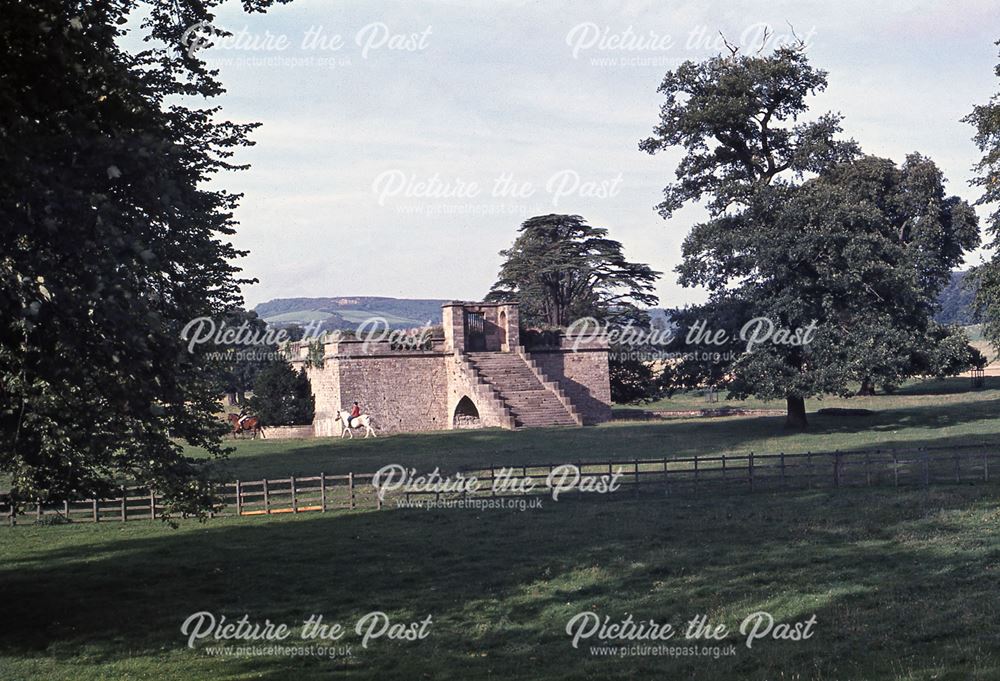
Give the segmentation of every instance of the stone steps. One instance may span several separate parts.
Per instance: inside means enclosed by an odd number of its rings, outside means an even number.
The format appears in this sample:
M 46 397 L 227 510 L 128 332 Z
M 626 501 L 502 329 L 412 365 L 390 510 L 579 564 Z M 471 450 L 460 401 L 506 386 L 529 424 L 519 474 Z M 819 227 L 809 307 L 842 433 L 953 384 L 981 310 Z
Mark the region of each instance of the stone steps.
M 481 377 L 497 391 L 514 418 L 516 427 L 540 427 L 578 424 L 577 420 L 555 393 L 542 383 L 523 358 L 514 353 L 468 353 L 467 357 Z

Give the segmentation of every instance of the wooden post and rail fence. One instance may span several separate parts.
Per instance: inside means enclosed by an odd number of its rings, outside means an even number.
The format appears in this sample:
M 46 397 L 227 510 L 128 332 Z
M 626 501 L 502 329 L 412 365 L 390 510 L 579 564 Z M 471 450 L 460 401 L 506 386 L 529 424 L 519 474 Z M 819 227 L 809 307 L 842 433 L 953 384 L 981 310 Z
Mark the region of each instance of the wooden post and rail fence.
M 579 461 L 574 463 L 583 478 L 617 475 L 617 490 L 608 497 L 624 492 L 669 495 L 790 489 L 865 487 L 925 487 L 937 484 L 988 483 L 996 477 L 990 470 L 1000 463 L 1000 454 L 987 445 L 971 445 L 962 447 L 764 454 L 756 453 L 654 458 L 611 461 Z M 372 483 L 376 473 L 352 473 L 244 481 L 238 480 L 217 486 L 217 504 L 210 516 L 260 516 L 341 510 L 390 508 L 432 497 L 440 503 L 443 492 L 396 492 L 380 497 Z M 0 495 L 0 514 L 13 526 L 19 516 L 41 522 L 56 516 L 76 522 L 117 522 L 161 518 L 164 505 L 162 497 L 150 488 L 124 486 L 116 497 L 23 502 L 13 505 L 7 495 Z M 476 477 L 479 484 L 476 490 L 443 494 L 447 500 L 509 496 L 549 495 L 548 479 L 564 464 L 516 464 L 455 471 L 467 478 Z M 502 485 L 513 480 L 530 480 L 529 485 Z M 562 493 L 561 499 L 582 493 Z

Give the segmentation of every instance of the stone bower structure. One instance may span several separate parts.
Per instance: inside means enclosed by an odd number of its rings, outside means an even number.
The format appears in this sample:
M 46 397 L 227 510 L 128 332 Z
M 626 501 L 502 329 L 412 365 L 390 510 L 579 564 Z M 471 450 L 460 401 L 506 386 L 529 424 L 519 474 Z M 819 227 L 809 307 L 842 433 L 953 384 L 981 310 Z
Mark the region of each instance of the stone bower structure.
M 563 336 L 556 345 L 529 351 L 520 345 L 518 304 L 450 302 L 442 307 L 443 337 L 432 339 L 429 347 L 402 350 L 388 341 L 371 342 L 337 339 L 322 343 L 322 367 L 308 362 L 309 345 L 297 342 L 290 345 L 293 365 L 305 366 L 315 399 L 313 430 L 315 436 L 338 436 L 343 427 L 336 418 L 338 410 L 348 409 L 356 400 L 371 417 L 378 432 L 408 432 L 493 427 L 509 428 L 596 423 L 610 419 L 610 391 L 607 342 L 602 338 L 579 341 Z
M 586 335 L 572 336 L 560 334 L 559 345 L 534 348 L 526 352 L 521 346 L 517 349 L 537 370 L 562 389 L 570 401 L 581 414 L 585 423 L 600 423 L 611 419 L 611 396 L 608 359 L 609 345 L 605 338 Z

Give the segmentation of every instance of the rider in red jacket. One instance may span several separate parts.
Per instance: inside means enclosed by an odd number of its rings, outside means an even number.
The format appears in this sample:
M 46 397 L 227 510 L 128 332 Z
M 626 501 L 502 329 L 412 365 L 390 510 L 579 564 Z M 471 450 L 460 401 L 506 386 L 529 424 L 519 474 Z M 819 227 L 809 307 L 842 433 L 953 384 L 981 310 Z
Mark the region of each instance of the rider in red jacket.
M 352 421 L 357 418 L 361 415 L 361 411 L 358 402 L 354 402 L 350 415 L 351 422 Z

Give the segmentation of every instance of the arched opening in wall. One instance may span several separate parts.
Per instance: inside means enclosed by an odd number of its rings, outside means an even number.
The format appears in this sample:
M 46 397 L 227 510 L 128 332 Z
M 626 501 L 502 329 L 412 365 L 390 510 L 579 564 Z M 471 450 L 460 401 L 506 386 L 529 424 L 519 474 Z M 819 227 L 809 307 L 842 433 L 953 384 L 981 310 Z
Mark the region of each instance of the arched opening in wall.
M 482 428 L 482 424 L 480 418 L 478 410 L 475 405 L 468 396 L 463 396 L 455 408 L 453 419 L 453 424 L 456 429 L 471 429 Z
M 498 318 L 500 346 L 502 350 L 507 348 L 507 317 L 505 311 L 501 311 Z

